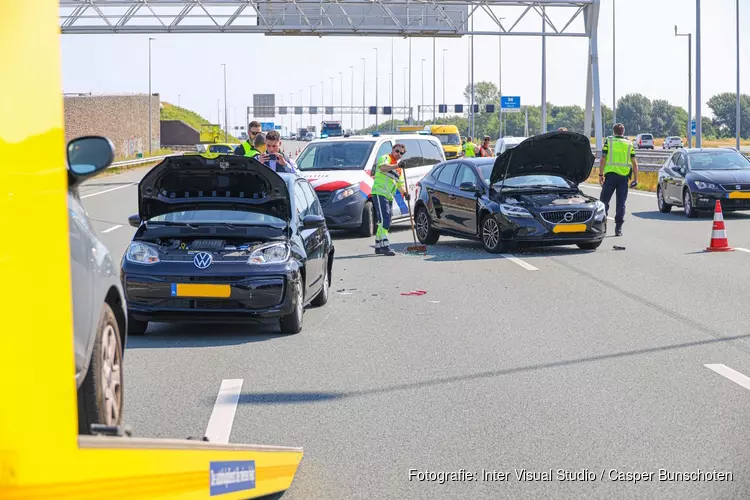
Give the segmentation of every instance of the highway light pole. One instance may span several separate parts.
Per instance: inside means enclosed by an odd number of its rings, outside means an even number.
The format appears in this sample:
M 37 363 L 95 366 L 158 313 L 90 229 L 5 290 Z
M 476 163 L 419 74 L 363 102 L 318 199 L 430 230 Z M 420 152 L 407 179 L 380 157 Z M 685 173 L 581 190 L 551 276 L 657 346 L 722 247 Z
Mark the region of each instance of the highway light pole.
M 376 73 L 375 98 L 375 111 L 376 131 L 380 130 L 379 129 L 378 118 L 378 86 L 379 82 L 378 67 L 378 49 L 374 48 L 376 53 L 375 58 Z
M 155 38 L 149 38 L 148 49 L 148 75 L 149 83 L 148 85 L 149 89 L 148 94 L 148 139 L 149 145 L 148 144 L 149 155 L 152 151 L 152 100 L 151 75 L 152 72 L 151 67 L 151 42 L 155 40 Z
M 498 36 L 498 89 L 500 101 L 502 100 L 502 36 L 500 33 Z M 499 136 L 503 136 L 502 129 L 503 131 L 502 122 L 502 112 L 501 103 L 498 103 L 498 114 Z M 498 22 L 506 18 L 504 17 L 499 17 Z
M 226 64 L 222 64 L 223 68 L 224 78 L 224 105 L 225 103 L 224 110 L 224 116 L 225 138 L 225 142 L 228 142 L 228 114 L 227 107 L 228 109 L 227 100 L 227 91 L 226 68 Z
M 408 106 L 407 93 L 408 69 L 408 67 L 404 67 L 404 105 L 405 109 Z M 405 118 L 405 123 L 408 123 L 408 114 Z
M 542 79 L 541 112 L 541 133 L 543 134 L 547 132 L 547 119 L 546 96 L 546 35 L 545 37 L 546 29 L 546 15 L 544 7 L 542 7 L 542 18 L 543 22 L 542 29 L 542 68 L 541 75 Z
M 616 0 L 613 0 L 613 65 L 613 80 L 612 84 L 613 88 L 613 125 L 617 123 L 616 114 L 616 54 L 615 44 L 616 42 L 615 34 L 616 26 L 616 17 L 615 13 L 616 5 Z
M 738 151 L 740 151 L 741 143 L 740 145 L 741 135 L 741 122 L 740 77 L 740 33 L 739 0 L 736 0 L 736 77 L 736 124 L 736 147 Z
M 340 109 L 341 122 L 342 130 L 343 128 L 343 72 L 339 72 L 340 80 L 340 99 L 341 111 Z
M 419 114 L 422 126 L 424 123 L 424 68 L 424 64 L 426 60 L 425 58 L 422 58 L 421 63 L 421 79 L 422 83 L 421 87 L 421 111 Z
M 353 65 L 349 66 L 349 67 L 351 71 L 351 85 L 350 104 L 353 108 L 354 102 L 354 67 Z M 352 113 L 351 118 L 351 129 L 353 132 L 354 126 L 354 117 Z
M 366 58 L 361 58 L 363 65 L 363 105 L 362 120 L 363 118 L 362 127 L 362 132 L 363 134 L 366 127 L 366 116 L 365 118 L 366 112 L 365 110 L 366 106 L 366 96 L 365 98 L 366 90 Z
M 334 111 L 333 107 L 335 106 L 334 95 L 334 77 L 330 77 L 331 85 L 331 106 L 332 108 L 331 119 L 332 121 L 335 117 Z
M 445 53 L 449 50 L 444 48 L 443 51 L 442 72 L 442 89 L 443 95 L 442 97 L 443 105 L 446 105 L 446 112 L 447 110 L 446 96 L 445 77 Z M 445 111 L 443 114 L 445 115 Z
M 412 86 L 411 88 L 412 80 L 412 40 L 410 36 L 409 41 L 409 53 L 408 76 L 408 124 L 411 125 L 412 123 Z
M 436 117 L 436 40 L 433 36 L 433 90 L 432 94 L 433 98 L 433 114 L 432 119 L 434 124 Z
M 700 9 L 700 4 L 701 0 L 696 0 L 696 139 L 695 144 L 697 149 L 702 147 L 702 136 L 701 87 L 701 32 Z
M 321 122 L 325 120 L 324 93 L 324 83 L 325 82 L 321 81 L 321 105 L 320 103 L 321 111 Z
M 676 24 L 675 26 L 675 36 L 687 36 L 688 38 L 689 52 L 688 63 L 689 67 L 688 72 L 688 113 L 687 128 L 688 148 L 692 148 L 692 128 L 691 124 L 692 120 L 692 33 L 683 34 L 679 33 Z
M 391 131 L 395 131 L 394 114 L 395 88 L 394 84 L 395 74 L 394 48 L 395 40 L 396 39 L 392 38 L 391 64 L 391 84 L 389 104 L 391 107 Z

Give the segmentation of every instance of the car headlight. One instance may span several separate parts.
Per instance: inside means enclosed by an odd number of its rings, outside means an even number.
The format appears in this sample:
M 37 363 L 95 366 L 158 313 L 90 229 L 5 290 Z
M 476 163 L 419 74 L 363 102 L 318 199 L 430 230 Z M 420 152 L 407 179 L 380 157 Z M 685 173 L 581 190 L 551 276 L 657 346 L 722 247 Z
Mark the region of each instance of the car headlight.
M 157 250 L 153 246 L 139 242 L 132 242 L 129 247 L 126 253 L 126 259 L 131 262 L 141 264 L 152 264 L 157 263 L 160 261 Z
M 332 203 L 335 202 L 340 201 L 353 195 L 360 191 L 359 184 L 353 184 L 345 188 L 337 190 L 332 198 Z
M 503 214 L 509 217 L 525 217 L 529 218 L 533 216 L 529 211 L 524 208 L 517 206 L 505 204 L 501 204 L 500 209 Z
M 277 242 L 262 245 L 254 249 L 248 258 L 247 263 L 250 264 L 267 264 L 284 262 L 289 259 L 290 253 L 290 248 L 287 243 Z
M 714 190 L 718 189 L 716 185 L 712 183 L 708 183 L 700 181 L 695 181 L 694 183 L 697 188 L 700 189 L 709 189 Z
M 595 219 L 598 223 L 599 222 L 603 221 L 606 215 L 605 212 L 606 212 L 606 208 L 603 202 L 599 201 L 596 202 L 595 215 Z

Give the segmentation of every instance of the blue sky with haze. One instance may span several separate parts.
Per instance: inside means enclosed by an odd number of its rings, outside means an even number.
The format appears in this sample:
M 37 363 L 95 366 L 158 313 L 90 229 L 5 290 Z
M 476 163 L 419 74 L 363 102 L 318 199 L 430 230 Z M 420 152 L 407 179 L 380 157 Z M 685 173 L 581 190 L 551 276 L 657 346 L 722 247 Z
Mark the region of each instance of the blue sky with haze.
M 341 103 L 341 83 L 339 73 L 343 73 L 343 104 L 352 103 L 352 69 L 354 65 L 354 104 L 362 104 L 363 62 L 365 56 L 367 105 L 375 104 L 375 46 L 378 50 L 378 105 L 389 104 L 392 39 L 376 37 L 271 37 L 260 35 L 152 35 L 152 90 L 161 94 L 162 100 L 187 107 L 216 122 L 218 98 L 223 114 L 223 70 L 221 64 L 226 63 L 230 126 L 244 123 L 244 108 L 252 103 L 252 93 L 276 93 L 277 104 L 309 104 L 311 90 L 314 105 L 321 105 L 321 81 L 326 105 L 330 105 L 332 77 L 335 106 Z M 617 96 L 637 92 L 687 108 L 687 37 L 674 37 L 675 23 L 681 32 L 692 32 L 695 44 L 695 2 L 691 0 L 617 0 Z M 148 91 L 148 35 L 62 35 L 63 92 L 122 93 L 142 93 Z M 702 90 L 705 115 L 710 112 L 704 102 L 718 92 L 735 92 L 735 0 L 702 0 Z M 553 104 L 583 104 L 585 96 L 586 38 L 547 38 L 547 100 Z M 541 98 L 541 38 L 507 36 L 503 38 L 502 85 L 504 95 L 521 95 L 522 103 L 539 105 Z M 442 102 L 443 48 L 446 52 L 445 93 L 448 104 L 463 102 L 462 92 L 468 81 L 468 36 L 463 39 L 437 39 L 436 83 L 437 103 Z M 432 39 L 414 39 L 412 43 L 412 107 L 422 103 L 422 58 L 424 62 L 424 103 L 433 103 L 433 72 Z M 603 0 L 599 23 L 600 77 L 603 103 L 612 104 L 612 0 Z M 498 37 L 475 37 L 475 81 L 498 81 Z M 395 50 L 394 105 L 404 105 L 405 69 L 408 65 L 408 41 L 399 37 L 393 41 Z M 750 94 L 750 32 L 741 32 L 741 58 L 742 92 Z M 740 27 L 750 25 L 750 0 L 740 0 Z M 478 17 L 474 29 L 491 29 L 489 22 L 484 27 Z M 361 126 L 361 116 L 356 116 L 354 125 Z M 345 115 L 344 122 L 348 128 L 351 119 Z

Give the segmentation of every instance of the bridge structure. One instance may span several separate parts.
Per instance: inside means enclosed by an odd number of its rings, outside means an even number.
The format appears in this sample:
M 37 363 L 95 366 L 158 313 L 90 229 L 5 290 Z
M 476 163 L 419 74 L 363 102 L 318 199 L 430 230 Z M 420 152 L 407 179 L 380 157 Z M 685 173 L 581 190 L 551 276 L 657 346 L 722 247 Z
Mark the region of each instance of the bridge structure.
M 593 120 L 597 152 L 602 150 L 602 126 L 598 50 L 598 26 L 600 0 L 60 0 L 60 29 L 62 34 L 164 34 L 169 33 L 192 34 L 242 33 L 272 36 L 374 36 L 444 38 L 470 37 L 472 49 L 474 35 L 542 37 L 542 131 L 546 131 L 546 37 L 584 37 L 588 39 L 584 130 L 590 131 Z M 474 79 L 473 54 L 472 50 L 470 77 L 473 90 Z M 473 118 L 474 98 L 473 92 L 468 108 Z M 381 109 L 376 93 L 375 112 L 377 118 Z M 411 45 L 409 63 L 409 87 L 411 87 Z M 398 107 L 387 106 L 391 111 L 391 118 Z M 474 30 L 475 20 L 483 27 L 478 30 Z M 412 106 L 410 101 L 405 111 L 410 114 Z M 372 106 L 363 106 L 363 111 L 369 111 Z M 440 107 L 434 102 L 432 110 Z

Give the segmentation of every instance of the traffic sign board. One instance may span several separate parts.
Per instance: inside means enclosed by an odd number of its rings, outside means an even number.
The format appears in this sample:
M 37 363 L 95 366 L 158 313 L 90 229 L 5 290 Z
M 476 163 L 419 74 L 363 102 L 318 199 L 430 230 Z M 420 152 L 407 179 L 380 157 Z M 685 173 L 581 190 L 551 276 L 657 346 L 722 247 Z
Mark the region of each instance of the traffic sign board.
M 692 135 L 695 135 L 696 133 L 696 121 L 694 118 L 691 122 L 691 131 Z
M 282 129 L 281 125 L 277 125 L 273 128 L 276 130 L 280 130 Z
M 274 130 L 274 123 L 272 122 L 261 122 L 261 128 L 263 132 Z
M 503 112 L 520 112 L 521 102 L 520 96 L 501 96 L 500 106 Z

